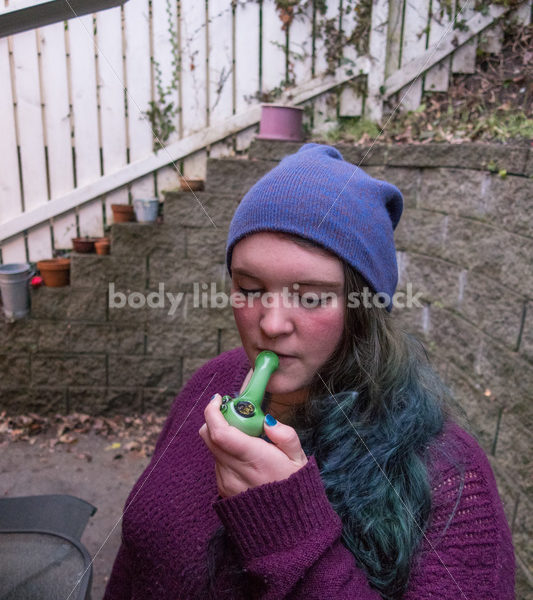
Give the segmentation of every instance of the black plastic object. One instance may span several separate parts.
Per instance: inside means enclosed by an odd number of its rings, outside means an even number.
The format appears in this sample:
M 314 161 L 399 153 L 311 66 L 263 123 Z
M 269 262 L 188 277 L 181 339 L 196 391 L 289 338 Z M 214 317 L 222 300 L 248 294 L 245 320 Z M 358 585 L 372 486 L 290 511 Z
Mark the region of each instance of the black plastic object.
M 80 540 L 89 518 L 96 512 L 96 508 L 84 500 L 68 495 L 45 495 L 25 497 L 0 498 L 0 600 L 56 600 L 62 596 L 71 600 L 87 600 L 90 596 L 92 570 L 90 557 Z
M 79 541 L 89 519 L 97 510 L 94 506 L 82 499 L 69 495 L 39 495 L 32 496 L 5 498 L 0 498 L 0 531 L 21 531 L 44 530 L 74 538 Z

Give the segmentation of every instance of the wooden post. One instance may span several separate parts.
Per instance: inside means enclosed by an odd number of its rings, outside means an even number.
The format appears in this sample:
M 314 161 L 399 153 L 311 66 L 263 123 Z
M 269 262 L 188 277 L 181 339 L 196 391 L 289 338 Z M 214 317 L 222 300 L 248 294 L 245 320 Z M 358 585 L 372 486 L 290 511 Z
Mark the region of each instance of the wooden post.
M 380 121 L 383 113 L 383 87 L 385 79 L 385 70 L 387 50 L 387 33 L 389 6 L 389 0 L 374 0 L 372 8 L 371 28 L 369 46 L 369 50 L 371 65 L 368 75 L 367 85 L 368 89 L 368 95 L 365 110 L 367 118 L 376 121 Z

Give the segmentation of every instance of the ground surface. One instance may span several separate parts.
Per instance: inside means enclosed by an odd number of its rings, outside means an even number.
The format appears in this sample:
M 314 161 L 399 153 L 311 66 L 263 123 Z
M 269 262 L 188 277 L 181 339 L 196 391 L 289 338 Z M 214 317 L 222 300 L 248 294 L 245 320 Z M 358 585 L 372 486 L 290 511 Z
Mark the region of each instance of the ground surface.
M 102 420 L 81 416 L 45 420 L 35 417 L 8 419 L 0 413 L 0 496 L 18 496 L 44 494 L 70 494 L 82 498 L 97 507 L 97 512 L 90 520 L 81 540 L 94 559 L 93 572 L 92 600 L 101 600 L 120 540 L 122 508 L 134 483 L 147 465 L 157 430 L 161 428 L 162 418 L 149 417 L 147 422 L 131 419 L 129 424 L 124 423 L 124 418 Z M 22 426 L 21 419 L 27 424 Z

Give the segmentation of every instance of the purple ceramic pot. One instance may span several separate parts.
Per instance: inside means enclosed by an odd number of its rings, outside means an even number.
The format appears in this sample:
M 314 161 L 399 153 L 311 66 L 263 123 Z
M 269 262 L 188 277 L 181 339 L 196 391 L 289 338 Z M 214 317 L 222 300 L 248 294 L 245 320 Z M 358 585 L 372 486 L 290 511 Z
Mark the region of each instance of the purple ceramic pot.
M 262 109 L 259 134 L 258 139 L 282 140 L 287 141 L 302 141 L 303 137 L 302 132 L 302 124 L 303 108 L 289 106 L 270 104 L 263 104 Z

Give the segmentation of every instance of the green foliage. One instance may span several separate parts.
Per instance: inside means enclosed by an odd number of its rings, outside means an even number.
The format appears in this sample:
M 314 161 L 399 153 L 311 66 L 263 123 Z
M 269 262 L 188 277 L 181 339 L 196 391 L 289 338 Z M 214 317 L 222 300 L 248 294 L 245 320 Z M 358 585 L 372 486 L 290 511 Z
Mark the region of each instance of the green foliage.
M 499 114 L 497 113 L 490 114 L 485 117 L 480 119 L 474 130 L 476 132 L 483 130 L 490 133 L 493 139 L 504 141 L 510 139 L 520 138 L 529 139 L 533 138 L 533 119 L 528 116 L 522 111 L 515 111 L 517 112 Z
M 454 29 L 465 32 L 469 30 L 469 28 L 465 19 L 457 19 L 454 24 Z
M 490 5 L 499 5 L 508 8 L 516 7 L 521 4 L 523 0 L 477 0 L 474 6 L 474 9 L 484 14 L 488 13 Z
M 380 134 L 380 128 L 375 122 L 359 117 L 346 117 L 340 118 L 337 127 L 325 134 L 326 141 L 330 143 L 334 143 L 341 140 L 346 141 L 358 141 L 362 139 L 369 140 L 376 139 Z
M 354 9 L 357 17 L 357 24 L 352 33 L 347 38 L 347 43 L 353 44 L 359 55 L 363 55 L 368 52 L 371 26 L 372 0 L 360 0 L 356 5 Z
M 435 114 L 434 110 L 428 109 L 425 105 L 421 105 L 417 110 L 395 116 L 388 124 L 386 134 L 388 139 L 394 139 L 398 141 L 417 141 L 429 140 L 438 142 L 442 141 L 467 140 L 475 141 L 482 140 L 499 141 L 503 142 L 512 140 L 529 139 L 533 138 L 533 120 L 520 109 L 488 111 L 481 102 L 474 106 L 455 107 L 450 104 L 445 110 Z
M 144 114 L 149 118 L 154 138 L 154 144 L 153 149 L 156 151 L 163 147 L 163 143 L 168 140 L 170 136 L 176 129 L 174 122 L 174 117 L 176 113 L 173 102 L 160 102 L 150 101 L 149 108 Z
M 507 170 L 505 169 L 501 169 L 499 168 L 494 160 L 490 160 L 488 164 L 487 165 L 487 170 L 495 174 L 497 173 L 501 179 L 505 179 L 507 176 Z
M 150 121 L 153 137 L 153 149 L 155 153 L 163 147 L 165 143 L 176 129 L 175 123 L 179 108 L 171 99 L 172 94 L 178 89 L 181 67 L 178 41 L 173 18 L 171 0 L 166 0 L 167 28 L 172 51 L 172 77 L 168 84 L 164 86 L 160 63 L 152 57 L 152 63 L 154 71 L 154 78 L 156 89 L 156 98 L 149 102 L 149 109 L 143 113 Z

